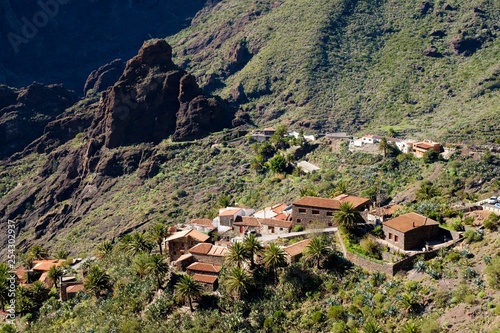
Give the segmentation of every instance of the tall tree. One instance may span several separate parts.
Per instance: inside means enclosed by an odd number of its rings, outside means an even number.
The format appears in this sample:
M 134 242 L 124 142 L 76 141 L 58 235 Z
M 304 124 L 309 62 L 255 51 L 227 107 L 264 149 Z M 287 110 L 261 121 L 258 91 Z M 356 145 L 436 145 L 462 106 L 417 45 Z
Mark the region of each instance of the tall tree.
M 361 223 L 364 221 L 359 211 L 356 210 L 352 203 L 348 202 L 345 202 L 340 204 L 339 210 L 335 211 L 333 218 L 335 222 L 341 226 L 345 227 L 346 229 L 351 230 L 356 227 L 357 223 Z
M 156 279 L 157 285 L 158 290 L 162 289 L 162 285 L 163 279 L 165 276 L 169 271 L 169 266 L 167 262 L 164 257 L 160 254 L 161 255 L 155 254 L 154 254 L 150 256 L 150 259 L 147 265 L 147 272 L 150 274 L 154 275 L 155 279 Z
M 86 276 L 84 283 L 84 288 L 88 291 L 92 293 L 97 298 L 101 297 L 109 290 L 110 286 L 110 278 L 106 271 L 98 266 L 92 266 L 89 270 Z
M 8 265 L 4 263 L 0 263 L 0 305 L 3 312 L 5 309 L 5 305 L 9 300 L 9 288 L 10 282 L 6 279 L 8 279 L 10 275 L 9 272 L 9 265 Z
M 385 158 L 387 155 L 387 151 L 389 147 L 388 141 L 386 137 L 384 137 L 380 140 L 379 145 L 379 150 L 383 152 L 383 157 Z
M 224 280 L 224 284 L 226 289 L 228 293 L 234 296 L 235 298 L 240 299 L 248 293 L 248 289 L 253 283 L 253 279 L 250 273 L 244 269 L 240 267 L 234 267 L 227 273 Z
M 225 258 L 225 261 L 230 265 L 235 265 L 238 267 L 242 267 L 242 266 L 249 258 L 249 252 L 248 250 L 242 242 L 238 242 L 231 244 L 228 248 L 228 252 Z
M 61 267 L 58 267 L 54 265 L 53 266 L 52 265 L 47 273 L 47 277 L 51 280 L 53 281 L 55 287 L 56 287 L 57 289 L 58 285 L 59 278 L 63 276 L 63 271 Z
M 271 243 L 263 252 L 263 259 L 264 267 L 270 272 L 272 272 L 275 283 L 277 280 L 277 268 L 286 266 L 287 261 L 286 260 L 286 255 L 284 251 L 280 246 L 275 243 Z
M 150 253 L 154 245 L 141 233 L 131 233 L 133 234 L 128 234 L 122 238 L 121 243 L 122 248 L 126 251 L 128 255 L 133 256 L 141 252 Z
M 194 280 L 192 276 L 186 274 L 182 275 L 180 279 L 175 286 L 175 292 L 177 295 L 178 299 L 185 301 L 187 300 L 192 313 L 194 310 L 192 304 L 193 299 L 199 298 L 202 293 L 202 287 L 198 282 Z
M 250 269 L 253 269 L 255 266 L 255 260 L 254 256 L 261 252 L 263 248 L 262 244 L 260 242 L 255 234 L 250 234 L 244 239 L 243 243 L 248 253 L 248 255 L 250 259 Z
M 312 239 L 304 250 L 304 260 L 309 263 L 313 265 L 317 268 L 320 268 L 322 264 L 331 254 L 332 250 L 327 242 L 325 237 L 319 236 Z
M 143 252 L 137 254 L 134 258 L 132 262 L 132 265 L 136 273 L 141 277 L 145 277 L 148 273 L 148 266 L 151 258 L 150 254 Z
M 111 241 L 107 240 L 97 245 L 97 247 L 95 253 L 96 257 L 100 259 L 102 259 L 109 255 L 112 251 L 113 249 L 113 245 Z
M 161 223 L 157 223 L 151 228 L 150 233 L 151 236 L 154 242 L 158 245 L 160 254 L 161 255 L 163 254 L 162 247 L 163 242 L 165 238 L 169 235 L 168 229 L 165 225 Z

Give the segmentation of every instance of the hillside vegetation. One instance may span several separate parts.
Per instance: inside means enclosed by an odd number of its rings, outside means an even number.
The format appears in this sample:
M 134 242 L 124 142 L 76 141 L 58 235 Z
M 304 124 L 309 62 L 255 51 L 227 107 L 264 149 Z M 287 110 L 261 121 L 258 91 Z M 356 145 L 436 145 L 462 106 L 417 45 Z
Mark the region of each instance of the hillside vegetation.
M 259 124 L 274 123 L 275 119 L 323 131 L 344 129 L 354 133 L 359 130 L 377 132 L 389 126 L 420 136 L 428 136 L 442 140 L 459 141 L 477 139 L 490 142 L 500 135 L 500 128 L 496 120 L 499 110 L 499 66 L 500 48 L 497 36 L 500 17 L 500 4 L 492 0 L 464 1 L 367 1 L 338 0 L 332 1 L 299 1 L 223 1 L 198 13 L 191 26 L 168 39 L 173 45 L 178 59 L 200 78 L 206 89 L 236 100 L 241 110 L 251 115 L 253 121 Z

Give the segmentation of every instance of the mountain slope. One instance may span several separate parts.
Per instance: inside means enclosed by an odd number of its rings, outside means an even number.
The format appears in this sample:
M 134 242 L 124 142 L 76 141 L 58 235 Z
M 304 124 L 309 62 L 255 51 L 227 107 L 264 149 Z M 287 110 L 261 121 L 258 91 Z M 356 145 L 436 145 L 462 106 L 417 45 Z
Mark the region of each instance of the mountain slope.
M 322 130 L 368 130 L 382 132 L 382 128 L 389 126 L 418 135 L 427 135 L 444 140 L 478 139 L 487 141 L 500 133 L 498 122 L 492 121 L 499 111 L 499 64 L 500 49 L 498 38 L 499 3 L 494 1 L 476 1 L 432 2 L 410 1 L 398 3 L 387 1 L 262 1 L 257 4 L 249 2 L 222 1 L 212 8 L 201 11 L 193 21 L 192 26 L 169 38 L 182 64 L 197 74 L 205 88 L 235 99 L 243 112 L 250 114 L 253 120 L 262 124 L 270 122 L 279 117 L 281 121 Z

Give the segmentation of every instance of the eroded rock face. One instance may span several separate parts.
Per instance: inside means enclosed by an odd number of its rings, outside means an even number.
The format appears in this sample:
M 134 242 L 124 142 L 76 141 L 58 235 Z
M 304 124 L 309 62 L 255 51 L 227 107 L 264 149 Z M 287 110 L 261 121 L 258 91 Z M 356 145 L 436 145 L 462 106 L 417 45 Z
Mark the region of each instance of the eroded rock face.
M 171 60 L 172 50 L 169 44 L 163 40 L 153 40 L 145 43 L 137 56 L 129 60 L 123 73 L 118 82 L 103 95 L 101 102 L 105 115 L 104 128 L 100 127 L 95 130 L 105 135 L 105 146 L 109 148 L 143 142 L 151 142 L 156 143 L 172 135 L 173 139 L 179 141 L 201 137 L 214 130 L 220 129 L 231 121 L 225 113 L 225 108 L 221 100 L 211 97 L 204 96 L 202 91 L 198 86 L 194 77 L 176 66 Z
M 196 82 L 196 78 L 176 66 L 172 61 L 172 48 L 163 40 L 155 40 L 144 43 L 137 56 L 128 61 L 118 81 L 102 93 L 98 101 L 97 97 L 82 100 L 73 108 L 67 110 L 46 126 L 43 135 L 22 152 L 35 152 L 48 154 L 47 162 L 24 189 L 14 190 L 0 202 L 0 218 L 22 220 L 18 227 L 34 229 L 36 240 L 48 241 L 61 229 L 77 223 L 81 217 L 100 206 L 107 194 L 122 176 L 137 172 L 139 181 L 154 176 L 169 157 L 161 154 L 155 143 L 171 136 L 174 140 L 189 140 L 197 138 L 231 123 L 232 117 L 226 110 L 225 103 L 219 98 L 205 95 Z M 73 93 L 65 93 L 59 85 L 46 87 L 35 85 L 25 90 L 18 91 L 0 86 L 0 102 L 5 104 L 16 103 L 16 108 L 32 109 L 41 105 L 58 110 L 65 110 L 56 101 L 64 100 L 71 105 Z M 48 90 L 57 96 L 57 100 L 45 94 Z M 4 233 L 0 233 L 0 243 L 5 242 Z M 96 73 L 94 86 L 101 76 Z M 62 144 L 73 138 L 72 144 Z
M 0 159 L 21 151 L 31 142 L 42 135 L 45 127 L 49 122 L 54 120 L 67 108 L 78 102 L 78 96 L 73 92 L 66 89 L 61 85 L 43 85 L 39 83 L 34 83 L 29 86 L 19 90 L 5 86 L 0 86 Z

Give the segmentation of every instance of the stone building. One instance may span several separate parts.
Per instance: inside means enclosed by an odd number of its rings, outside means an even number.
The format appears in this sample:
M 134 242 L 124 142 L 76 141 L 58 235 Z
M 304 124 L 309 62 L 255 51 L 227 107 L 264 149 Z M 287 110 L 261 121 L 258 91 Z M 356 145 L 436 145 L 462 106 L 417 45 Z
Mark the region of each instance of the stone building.
M 386 241 L 395 246 L 403 250 L 421 250 L 426 244 L 426 242 L 432 241 L 438 239 L 440 234 L 440 230 L 439 223 L 436 221 L 419 214 L 412 212 L 397 217 L 383 223 L 383 229 Z

